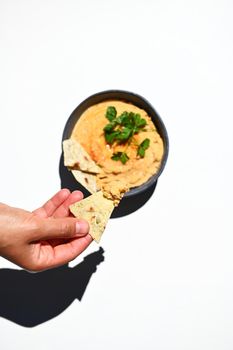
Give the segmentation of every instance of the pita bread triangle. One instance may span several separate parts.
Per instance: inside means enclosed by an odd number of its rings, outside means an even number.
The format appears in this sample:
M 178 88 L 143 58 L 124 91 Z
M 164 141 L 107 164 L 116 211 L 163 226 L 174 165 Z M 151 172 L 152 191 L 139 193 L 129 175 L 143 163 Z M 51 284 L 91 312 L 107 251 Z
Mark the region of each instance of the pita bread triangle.
M 96 179 L 96 175 L 78 170 L 71 170 L 72 173 L 76 180 L 91 193 L 93 193 L 97 192 L 98 188 Z
M 68 139 L 63 141 L 64 161 L 64 165 L 72 169 L 75 169 L 94 174 L 100 173 L 100 169 L 96 163 L 92 160 L 90 156 L 82 146 L 76 141 L 72 139 Z
M 99 191 L 82 200 L 73 204 L 69 207 L 74 216 L 81 219 L 85 219 L 89 223 L 90 229 L 90 234 L 96 242 L 99 242 L 109 219 L 114 208 L 114 202 L 104 197 L 102 191 Z

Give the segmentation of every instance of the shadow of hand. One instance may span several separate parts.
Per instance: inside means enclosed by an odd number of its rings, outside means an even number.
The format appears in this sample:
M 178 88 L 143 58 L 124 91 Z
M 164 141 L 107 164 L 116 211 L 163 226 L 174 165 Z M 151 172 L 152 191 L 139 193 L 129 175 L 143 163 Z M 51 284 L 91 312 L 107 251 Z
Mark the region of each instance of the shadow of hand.
M 67 265 L 54 269 L 38 273 L 31 273 L 24 270 L 4 269 L 0 269 L 0 279 L 1 283 L 0 292 L 0 316 L 16 323 L 22 326 L 29 327 L 33 327 L 51 319 L 63 312 L 76 298 L 81 301 L 92 274 L 96 271 L 97 267 L 104 259 L 103 255 L 104 251 L 101 246 L 99 250 L 86 256 L 81 263 L 72 268 Z

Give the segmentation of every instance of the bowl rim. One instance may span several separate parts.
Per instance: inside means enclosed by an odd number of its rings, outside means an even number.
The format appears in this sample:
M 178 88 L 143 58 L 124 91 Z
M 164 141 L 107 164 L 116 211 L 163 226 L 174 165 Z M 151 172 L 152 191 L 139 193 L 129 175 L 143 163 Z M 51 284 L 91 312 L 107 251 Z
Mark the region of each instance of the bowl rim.
M 145 191 L 149 189 L 153 184 L 155 184 L 165 167 L 167 160 L 169 152 L 169 143 L 168 134 L 164 123 L 160 116 L 150 102 L 145 98 L 137 93 L 125 90 L 115 89 L 111 89 L 109 90 L 104 90 L 93 94 L 88 97 L 81 102 L 72 112 L 66 122 L 63 132 L 62 137 L 62 141 L 70 137 L 72 131 L 78 119 L 85 110 L 90 107 L 98 103 L 109 100 L 113 99 L 118 100 L 122 100 L 126 102 L 131 103 L 137 106 L 137 103 L 131 101 L 130 96 L 135 98 L 140 101 L 146 106 L 144 107 L 140 106 L 140 108 L 146 110 L 147 113 L 150 109 L 150 114 L 148 114 L 151 118 L 157 129 L 154 119 L 156 118 L 163 135 L 159 132 L 164 144 L 164 151 L 161 163 L 159 168 L 157 172 L 149 178 L 146 182 L 139 186 L 132 188 L 124 194 L 124 197 L 130 197 Z M 77 111 L 82 110 L 89 102 L 90 104 L 81 112 L 80 116 L 76 117 Z M 99 101 L 91 103 L 95 98 L 99 98 Z M 119 95 L 124 95 L 124 97 L 116 97 L 117 93 Z

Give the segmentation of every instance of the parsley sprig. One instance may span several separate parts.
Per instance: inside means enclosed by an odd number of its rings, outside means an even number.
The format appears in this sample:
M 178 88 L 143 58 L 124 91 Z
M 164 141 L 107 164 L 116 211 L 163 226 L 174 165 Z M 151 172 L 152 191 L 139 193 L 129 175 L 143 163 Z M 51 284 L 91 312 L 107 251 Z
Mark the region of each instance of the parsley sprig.
M 123 144 L 127 143 L 130 144 L 132 140 L 134 135 L 139 133 L 140 131 L 144 131 L 145 126 L 147 125 L 146 120 L 142 118 L 140 114 L 131 112 L 124 111 L 121 115 L 117 116 L 117 112 L 115 106 L 109 106 L 106 111 L 105 115 L 109 122 L 104 128 L 104 134 L 106 142 L 110 145 L 112 145 L 115 143 L 119 144 Z M 150 141 L 149 139 L 145 139 L 138 147 L 137 153 L 140 157 L 144 157 L 146 149 L 149 147 Z M 120 160 L 124 165 L 129 159 L 129 158 L 126 152 L 118 152 L 113 154 L 112 159 L 118 161 L 116 160 Z
M 115 142 L 120 143 L 124 143 L 126 142 L 145 127 L 147 123 L 145 119 L 141 118 L 140 114 L 138 114 L 131 112 L 124 112 L 119 116 L 117 116 L 117 112 L 115 108 L 116 107 L 108 106 L 105 117 L 110 121 L 104 128 L 104 132 L 105 138 L 107 143 L 111 145 Z
M 124 164 L 128 161 L 129 157 L 128 156 L 125 152 L 116 152 L 118 153 L 114 153 L 112 157 L 110 158 L 116 161 L 119 160 Z
M 148 149 L 150 145 L 150 139 L 147 138 L 143 140 L 139 146 L 137 151 L 137 155 L 139 155 L 142 159 L 145 155 L 146 148 L 147 149 Z

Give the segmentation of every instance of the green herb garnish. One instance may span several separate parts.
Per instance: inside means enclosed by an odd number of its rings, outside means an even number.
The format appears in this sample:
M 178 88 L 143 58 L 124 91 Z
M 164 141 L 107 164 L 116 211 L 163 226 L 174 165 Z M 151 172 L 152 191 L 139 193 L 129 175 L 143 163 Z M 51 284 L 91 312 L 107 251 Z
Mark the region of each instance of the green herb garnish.
M 144 139 L 138 147 L 137 154 L 138 155 L 142 158 L 145 156 L 145 151 L 149 148 L 150 144 L 150 139 L 146 138 L 147 139 Z
M 118 136 L 119 138 L 120 131 L 117 130 L 109 133 L 105 133 L 105 138 L 107 143 L 111 145 L 112 145 L 117 138 Z
M 132 112 L 124 112 L 119 116 L 117 118 L 117 112 L 114 106 L 108 106 L 105 116 L 111 122 L 104 127 L 104 133 L 106 141 L 111 144 L 115 141 L 122 143 L 126 142 L 136 134 L 140 131 L 143 130 L 146 125 L 146 120 L 139 115 L 141 114 L 136 114 Z
M 109 122 L 103 129 L 106 142 L 110 145 L 113 145 L 115 141 L 118 144 L 130 144 L 133 139 L 133 136 L 138 133 L 145 130 L 146 123 L 146 119 L 142 118 L 140 114 L 131 112 L 124 111 L 121 115 L 117 116 L 117 112 L 115 106 L 108 106 L 107 110 L 105 115 Z M 138 147 L 137 153 L 140 157 L 144 157 L 145 151 L 149 146 L 150 140 L 146 138 Z M 113 154 L 112 159 L 115 160 L 120 160 L 124 165 L 128 161 L 129 157 L 125 152 L 118 152 Z
M 111 159 L 116 161 L 120 160 L 124 165 L 129 159 L 128 155 L 124 152 L 116 152 L 118 153 L 114 153 L 112 157 L 111 158 Z
M 105 116 L 106 116 L 106 117 L 110 122 L 116 117 L 117 113 L 116 108 L 113 106 L 109 106 L 107 109 Z

